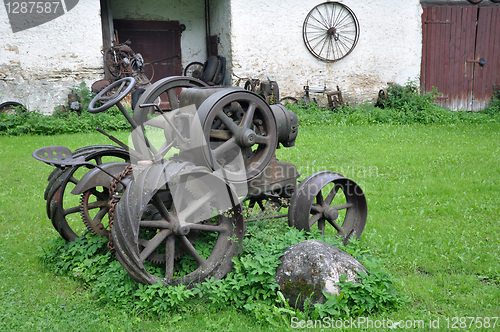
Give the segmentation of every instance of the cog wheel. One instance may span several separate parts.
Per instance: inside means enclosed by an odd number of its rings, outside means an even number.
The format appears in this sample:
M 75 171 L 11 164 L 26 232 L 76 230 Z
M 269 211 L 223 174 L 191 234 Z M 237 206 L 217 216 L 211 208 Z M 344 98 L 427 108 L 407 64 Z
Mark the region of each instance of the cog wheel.
M 108 214 L 109 208 L 108 203 L 110 198 L 109 189 L 105 187 L 101 187 L 101 191 L 97 188 L 93 188 L 88 190 L 81 195 L 80 204 L 80 212 L 83 223 L 92 234 L 104 236 L 109 238 L 109 223 Z M 98 210 L 95 212 L 92 210 Z

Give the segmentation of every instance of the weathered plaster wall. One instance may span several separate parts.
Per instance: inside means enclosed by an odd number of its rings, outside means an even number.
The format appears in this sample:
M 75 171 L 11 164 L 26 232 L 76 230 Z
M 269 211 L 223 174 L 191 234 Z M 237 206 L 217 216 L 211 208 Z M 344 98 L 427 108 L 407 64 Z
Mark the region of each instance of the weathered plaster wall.
M 303 92 L 302 88 L 308 81 L 311 86 L 326 86 L 333 89 L 338 85 L 350 102 L 358 102 L 375 99 L 380 88 L 385 87 L 388 82 L 406 83 L 408 79 L 414 80 L 418 78 L 421 58 L 421 7 L 418 0 L 368 0 L 364 1 L 344 0 L 339 1 L 352 9 L 360 23 L 360 35 L 358 43 L 352 53 L 342 60 L 332 63 L 322 62 L 309 53 L 302 39 L 302 27 L 305 17 L 312 8 L 322 2 L 321 0 L 291 0 L 284 2 L 261 0 L 248 1 L 244 0 L 231 0 L 232 23 L 231 42 L 233 72 L 239 76 L 264 79 L 268 77 L 278 82 L 282 96 L 289 95 L 298 96 Z
M 217 35 L 219 40 L 218 45 L 218 54 L 225 57 L 227 62 L 225 67 L 229 69 L 232 67 L 232 60 L 231 37 L 231 0 L 214 0 L 210 2 L 210 7 L 211 35 Z M 226 78 L 225 83 L 230 84 L 231 82 L 231 72 L 228 70 L 226 74 Z
M 98 0 L 83 0 L 65 14 L 45 24 L 14 33 L 12 32 L 7 14 L 3 5 L 0 9 L 0 76 L 0 102 L 10 100 L 20 102 L 27 106 L 29 110 L 38 110 L 44 113 L 51 113 L 56 105 L 67 104 L 67 96 L 71 88 L 78 85 L 83 81 L 89 84 L 98 79 L 102 78 L 103 71 L 102 56 L 100 52 L 102 47 L 102 38 L 100 14 L 100 5 Z
M 165 1 L 127 0 L 111 0 L 112 15 L 114 19 L 122 19 L 141 20 L 178 21 L 186 26 L 186 30 L 181 34 L 182 65 L 184 67 L 191 62 L 195 61 L 204 62 L 206 58 L 205 29 L 205 9 L 204 0 L 169 0 Z

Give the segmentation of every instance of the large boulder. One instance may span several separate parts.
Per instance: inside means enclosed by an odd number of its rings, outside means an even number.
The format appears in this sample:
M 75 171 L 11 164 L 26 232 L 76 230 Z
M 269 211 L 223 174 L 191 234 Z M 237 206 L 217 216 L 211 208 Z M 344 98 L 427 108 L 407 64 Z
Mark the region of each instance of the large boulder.
M 334 284 L 339 283 L 341 275 L 346 274 L 348 281 L 356 281 L 357 271 L 366 271 L 363 265 L 354 258 L 345 252 L 329 244 L 316 240 L 307 240 L 288 247 L 281 258 L 281 262 L 276 271 L 275 281 L 280 287 L 283 294 L 291 306 L 302 310 L 305 298 L 306 300 L 313 293 L 310 304 L 322 303 L 326 300 L 322 293 L 324 291 L 330 294 L 340 294 L 340 288 Z

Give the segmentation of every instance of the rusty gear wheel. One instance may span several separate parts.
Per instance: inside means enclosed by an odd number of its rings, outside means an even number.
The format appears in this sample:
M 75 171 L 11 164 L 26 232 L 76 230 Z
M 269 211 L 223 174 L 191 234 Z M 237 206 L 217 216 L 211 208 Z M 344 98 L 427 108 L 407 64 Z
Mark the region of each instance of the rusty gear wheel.
M 81 195 L 80 206 L 80 212 L 83 223 L 92 234 L 99 235 L 106 237 L 110 237 L 109 230 L 109 221 L 107 217 L 109 209 L 108 202 L 110 197 L 108 188 L 102 187 L 101 191 L 97 188 L 93 188 L 85 192 Z M 96 209 L 98 209 L 96 213 L 91 212 Z

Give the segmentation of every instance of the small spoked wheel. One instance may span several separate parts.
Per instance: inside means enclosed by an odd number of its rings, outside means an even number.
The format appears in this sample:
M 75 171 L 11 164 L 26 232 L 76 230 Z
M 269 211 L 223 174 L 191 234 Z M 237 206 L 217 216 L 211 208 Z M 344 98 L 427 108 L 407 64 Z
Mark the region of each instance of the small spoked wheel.
M 199 62 L 190 62 L 186 67 L 184 71 L 184 76 L 192 77 L 198 79 L 200 79 L 203 71 L 203 63 Z
M 224 200 L 223 196 L 228 194 L 227 185 L 223 180 L 213 175 L 206 169 L 186 169 L 178 176 L 153 180 L 159 173 L 158 168 L 164 167 L 163 174 L 172 174 L 180 165 L 168 161 L 164 166 L 156 164 L 145 170 L 129 184 L 123 196 L 117 205 L 112 231 L 112 236 L 116 251 L 116 257 L 134 280 L 146 284 L 156 284 L 159 280 L 166 285 L 184 284 L 189 287 L 209 277 L 222 278 L 231 270 L 233 257 L 239 253 L 244 231 L 244 223 L 239 202 L 235 200 L 236 205 L 228 206 L 220 203 L 223 201 L 230 202 L 235 199 Z M 149 187 L 153 182 L 157 188 Z
M 99 113 L 104 111 L 115 105 L 131 92 L 134 87 L 135 83 L 135 79 L 132 77 L 126 77 L 112 83 L 97 94 L 91 101 L 89 105 L 88 109 L 90 113 Z M 101 106 L 96 106 L 97 103 L 101 103 Z
M 359 24 L 357 19 L 353 12 L 349 7 L 337 2 L 325 2 L 314 7 L 307 15 L 303 25 L 303 38 L 306 46 L 311 53 L 316 57 L 321 60 L 329 62 L 339 60 L 350 54 L 358 42 L 359 34 Z
M 324 171 L 313 174 L 300 183 L 291 200 L 289 211 L 289 225 L 302 230 L 311 231 L 317 228 L 322 235 L 326 233 L 341 236 L 346 243 L 353 236 L 359 238 L 363 231 L 366 223 L 367 215 L 367 206 L 365 197 L 360 187 L 353 181 L 344 177 L 337 173 L 329 171 Z

